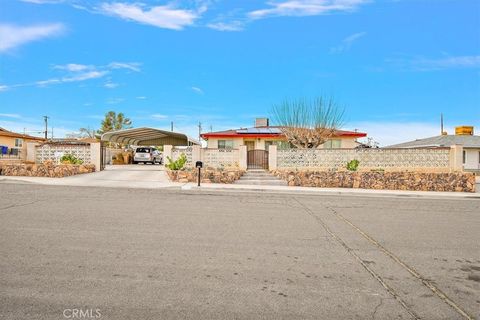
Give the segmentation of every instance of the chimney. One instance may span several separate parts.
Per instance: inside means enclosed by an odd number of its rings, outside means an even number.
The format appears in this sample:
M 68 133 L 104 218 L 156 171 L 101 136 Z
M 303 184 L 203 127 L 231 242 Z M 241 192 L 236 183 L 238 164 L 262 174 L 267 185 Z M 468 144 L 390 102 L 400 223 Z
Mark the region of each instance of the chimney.
M 269 125 L 269 119 L 267 118 L 256 118 L 255 123 L 255 127 L 268 127 Z
M 455 135 L 473 135 L 474 133 L 474 127 L 472 126 L 458 126 L 460 127 L 455 127 Z

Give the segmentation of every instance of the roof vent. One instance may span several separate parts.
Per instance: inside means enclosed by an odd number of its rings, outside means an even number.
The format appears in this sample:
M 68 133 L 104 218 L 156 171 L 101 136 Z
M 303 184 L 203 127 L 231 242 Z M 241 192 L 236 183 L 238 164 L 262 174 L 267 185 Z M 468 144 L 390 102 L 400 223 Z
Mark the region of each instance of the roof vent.
M 268 127 L 269 125 L 269 119 L 267 118 L 256 118 L 255 123 L 255 127 Z
M 473 135 L 474 133 L 474 127 L 472 126 L 460 126 L 455 128 L 455 135 Z

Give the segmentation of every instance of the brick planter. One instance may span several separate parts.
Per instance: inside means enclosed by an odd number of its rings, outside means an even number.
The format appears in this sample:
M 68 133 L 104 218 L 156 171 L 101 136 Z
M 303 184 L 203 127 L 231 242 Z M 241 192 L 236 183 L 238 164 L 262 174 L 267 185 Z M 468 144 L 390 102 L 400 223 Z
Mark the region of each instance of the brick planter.
M 53 177 L 58 178 L 76 175 L 86 173 L 90 173 L 95 171 L 95 165 L 91 164 L 80 165 L 62 164 L 54 164 L 50 162 L 46 162 L 43 164 L 10 164 L 0 165 L 1 175 L 8 176 L 20 176 L 43 177 Z
M 237 180 L 243 175 L 244 171 L 237 169 L 224 169 L 206 168 L 201 170 L 202 174 L 201 181 L 203 183 L 219 183 L 228 184 L 232 183 Z M 175 171 L 168 169 L 167 173 L 171 181 L 184 183 L 191 182 L 197 182 L 198 176 L 198 169 L 192 168 L 188 169 Z
M 273 174 L 287 181 L 289 186 L 321 187 L 326 188 L 352 188 L 375 189 L 398 190 L 427 191 L 475 192 L 475 175 L 472 173 L 454 172 L 456 173 L 409 172 L 381 172 L 367 171 L 361 172 L 339 171 L 307 171 L 285 170 L 274 170 Z

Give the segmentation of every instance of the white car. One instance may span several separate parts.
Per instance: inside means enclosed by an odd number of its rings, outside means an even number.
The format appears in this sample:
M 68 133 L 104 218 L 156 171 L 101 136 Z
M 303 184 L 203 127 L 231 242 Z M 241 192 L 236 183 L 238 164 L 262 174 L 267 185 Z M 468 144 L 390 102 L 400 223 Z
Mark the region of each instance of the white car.
M 133 162 L 135 164 L 139 163 L 143 163 L 162 164 L 163 162 L 163 155 L 156 149 L 152 147 L 139 147 L 135 150 Z

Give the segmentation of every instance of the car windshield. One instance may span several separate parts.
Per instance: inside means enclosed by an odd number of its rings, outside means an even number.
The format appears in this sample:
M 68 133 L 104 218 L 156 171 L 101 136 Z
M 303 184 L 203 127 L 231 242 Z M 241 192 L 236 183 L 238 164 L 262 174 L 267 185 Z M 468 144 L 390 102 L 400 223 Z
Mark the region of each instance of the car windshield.
M 152 149 L 148 148 L 137 148 L 136 151 L 136 153 L 150 153 L 150 150 Z

